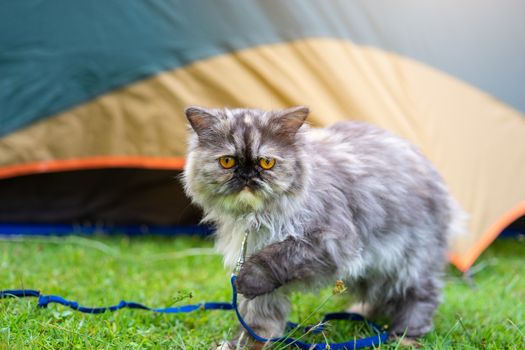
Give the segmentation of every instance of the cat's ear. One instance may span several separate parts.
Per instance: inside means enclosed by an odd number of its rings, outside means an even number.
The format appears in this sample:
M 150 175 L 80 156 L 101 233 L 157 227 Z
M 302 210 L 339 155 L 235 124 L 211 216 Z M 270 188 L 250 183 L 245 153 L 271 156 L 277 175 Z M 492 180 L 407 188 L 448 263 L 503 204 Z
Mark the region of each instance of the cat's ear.
M 282 110 L 277 113 L 276 118 L 279 125 L 280 129 L 283 133 L 289 134 L 295 134 L 304 123 L 309 113 L 309 108 L 304 106 L 297 106 Z
M 216 121 L 217 117 L 212 114 L 204 108 L 195 106 L 191 106 L 185 109 L 185 114 L 193 130 L 200 136 L 202 135 L 204 131 L 209 129 Z

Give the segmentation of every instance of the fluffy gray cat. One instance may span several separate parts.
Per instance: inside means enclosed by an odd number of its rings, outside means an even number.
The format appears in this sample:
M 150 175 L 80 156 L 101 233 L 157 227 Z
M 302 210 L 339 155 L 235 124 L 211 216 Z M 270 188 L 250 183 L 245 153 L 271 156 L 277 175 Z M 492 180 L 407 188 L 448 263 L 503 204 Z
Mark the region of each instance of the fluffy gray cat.
M 288 295 L 291 291 L 332 284 L 337 279 L 343 279 L 366 307 L 369 317 L 387 317 L 392 333 L 418 337 L 431 330 L 433 315 L 439 303 L 442 285 L 441 276 L 446 261 L 447 239 L 451 232 L 458 229 L 462 213 L 451 197 L 441 177 L 427 159 L 413 146 L 406 141 L 374 126 L 359 122 L 341 122 L 324 129 L 313 129 L 304 123 L 309 111 L 305 106 L 273 111 L 247 109 L 210 109 L 191 107 L 185 110 L 192 129 L 183 179 L 187 193 L 205 211 L 205 220 L 217 225 L 216 246 L 224 256 L 225 264 L 232 269 L 239 255 L 244 232 L 249 231 L 248 258 L 238 275 L 237 286 L 241 295 L 240 310 L 247 323 L 262 337 L 282 336 L 290 307 Z

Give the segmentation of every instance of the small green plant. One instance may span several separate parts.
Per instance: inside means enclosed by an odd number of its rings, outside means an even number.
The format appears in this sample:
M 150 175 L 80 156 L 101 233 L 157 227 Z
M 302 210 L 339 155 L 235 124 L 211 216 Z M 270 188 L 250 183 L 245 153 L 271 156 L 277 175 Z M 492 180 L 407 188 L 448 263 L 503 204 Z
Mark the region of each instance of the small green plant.
M 192 297 L 193 299 L 193 294 L 191 291 L 185 290 L 178 290 L 172 300 L 171 306 L 178 304 L 182 302 L 191 302 Z

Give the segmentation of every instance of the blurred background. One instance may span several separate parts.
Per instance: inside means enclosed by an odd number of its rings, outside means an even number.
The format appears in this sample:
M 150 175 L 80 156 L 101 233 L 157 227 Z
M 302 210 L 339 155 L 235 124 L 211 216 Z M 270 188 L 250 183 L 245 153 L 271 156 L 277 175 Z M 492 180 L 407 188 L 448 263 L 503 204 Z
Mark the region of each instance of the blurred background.
M 304 104 L 311 108 L 310 124 L 324 126 L 342 120 L 363 120 L 387 129 L 415 143 L 438 168 L 455 196 L 470 216 L 469 233 L 454 240 L 451 260 L 462 272 L 468 269 L 485 248 L 506 229 L 507 235 L 525 231 L 525 6 L 522 0 L 480 1 L 426 1 L 404 0 L 393 2 L 374 0 L 342 1 L 226 1 L 1 1 L 0 6 L 0 235 L 92 233 L 96 232 L 138 234 L 208 233 L 212 229 L 197 225 L 201 214 L 185 197 L 178 177 L 184 165 L 187 132 L 184 111 L 185 106 L 278 108 Z

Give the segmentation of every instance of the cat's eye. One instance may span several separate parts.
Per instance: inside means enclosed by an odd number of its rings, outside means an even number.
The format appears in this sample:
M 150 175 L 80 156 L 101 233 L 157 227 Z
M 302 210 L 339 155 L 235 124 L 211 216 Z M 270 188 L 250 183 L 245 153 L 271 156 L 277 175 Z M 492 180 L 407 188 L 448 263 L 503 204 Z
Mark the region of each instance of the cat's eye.
M 230 169 L 236 165 L 236 161 L 234 157 L 228 156 L 224 156 L 219 158 L 219 163 L 223 169 Z
M 259 160 L 259 164 L 262 169 L 267 170 L 272 169 L 274 166 L 276 162 L 274 158 L 260 158 Z

